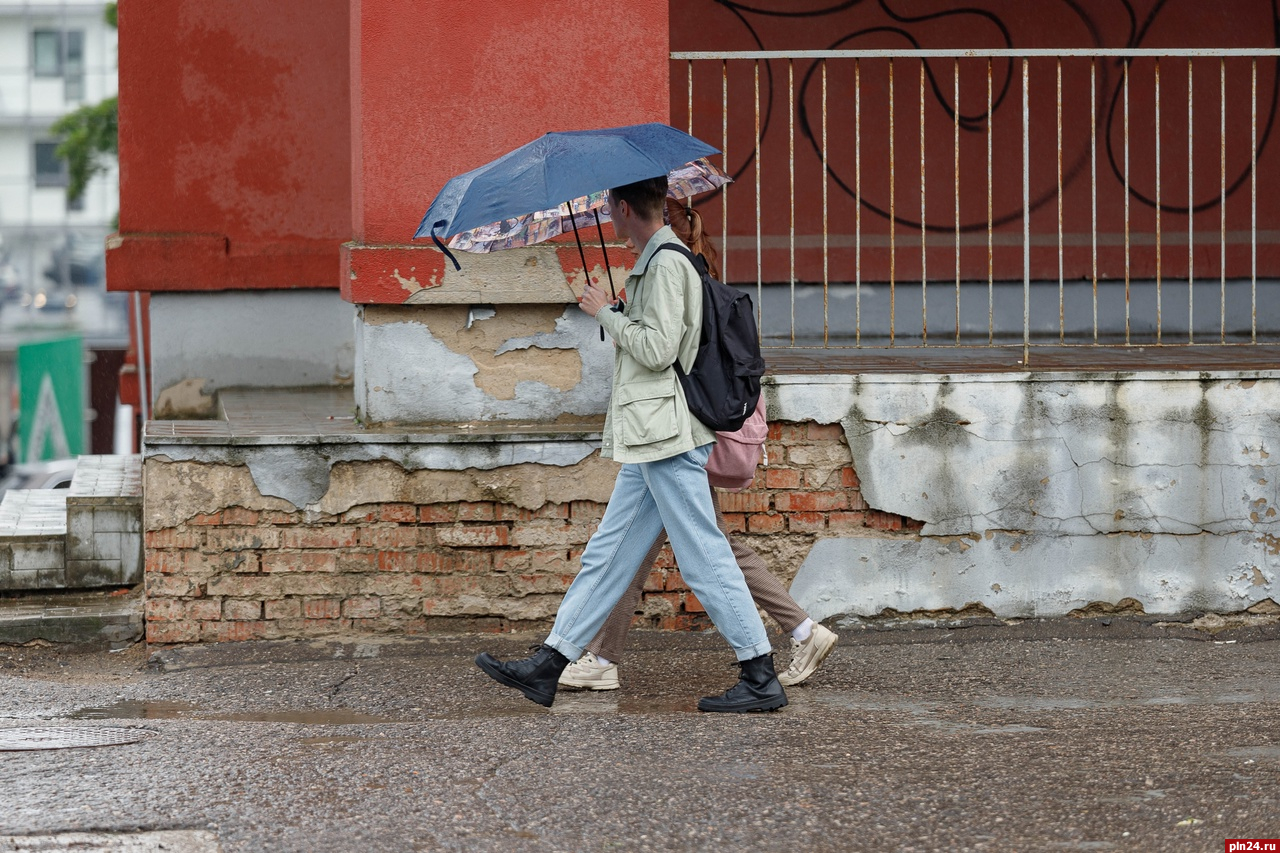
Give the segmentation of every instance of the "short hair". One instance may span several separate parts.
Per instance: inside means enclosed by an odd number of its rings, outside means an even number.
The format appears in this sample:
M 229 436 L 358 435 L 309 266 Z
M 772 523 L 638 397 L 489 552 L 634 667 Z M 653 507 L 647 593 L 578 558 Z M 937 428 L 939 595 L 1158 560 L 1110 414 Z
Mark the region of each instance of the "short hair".
M 640 215 L 650 220 L 661 220 L 668 187 L 668 180 L 666 174 L 610 189 L 610 193 L 615 200 L 625 200 Z

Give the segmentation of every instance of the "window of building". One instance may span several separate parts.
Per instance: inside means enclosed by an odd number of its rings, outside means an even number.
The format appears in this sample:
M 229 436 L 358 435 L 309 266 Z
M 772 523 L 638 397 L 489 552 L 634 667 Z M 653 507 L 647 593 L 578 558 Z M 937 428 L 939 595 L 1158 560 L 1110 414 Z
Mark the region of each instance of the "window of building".
M 55 152 L 59 143 L 52 141 L 34 142 L 34 179 L 36 187 L 65 187 L 69 181 L 65 162 L 56 156 Z
M 33 72 L 36 77 L 57 77 L 62 75 L 62 32 L 57 30 L 34 30 L 33 35 Z
M 79 101 L 85 98 L 84 90 L 85 67 L 84 56 L 84 33 L 80 30 L 68 30 L 63 33 L 65 50 L 64 59 L 64 74 L 65 98 L 70 101 Z

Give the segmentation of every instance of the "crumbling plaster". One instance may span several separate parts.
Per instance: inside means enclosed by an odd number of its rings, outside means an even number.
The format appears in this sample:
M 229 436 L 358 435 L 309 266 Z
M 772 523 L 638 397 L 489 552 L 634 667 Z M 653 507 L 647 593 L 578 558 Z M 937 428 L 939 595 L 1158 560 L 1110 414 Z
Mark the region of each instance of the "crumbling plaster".
M 363 306 L 356 327 L 357 346 L 355 396 L 362 417 L 369 422 L 440 422 L 513 419 L 554 420 L 562 415 L 597 415 L 604 412 L 612 373 L 613 346 L 599 340 L 598 325 L 574 305 L 479 305 Z
M 792 376 L 776 377 L 769 412 L 772 419 L 842 423 L 867 505 L 925 522 L 919 537 L 830 539 L 817 543 L 797 574 L 792 593 L 817 618 L 843 613 L 871 615 L 887 607 L 909 611 L 984 605 L 1000 616 L 1061 615 L 1091 602 L 1135 598 L 1151 613 L 1195 608 L 1233 612 L 1275 596 L 1280 474 L 1270 457 L 1280 443 L 1280 372 L 1243 376 L 1227 373 Z
M 574 500 L 607 502 L 616 476 L 616 465 L 596 455 L 570 468 L 519 463 L 492 469 L 469 468 L 449 470 L 433 469 L 406 470 L 400 462 L 387 459 L 337 462 L 327 473 L 327 490 L 315 501 L 304 505 L 262 492 L 260 479 L 247 465 L 230 462 L 210 462 L 205 453 L 205 461 L 177 460 L 160 455 L 147 458 L 143 529 L 156 530 L 178 526 L 199 513 L 213 513 L 232 506 L 253 510 L 291 512 L 299 510 L 331 516 L 364 504 L 405 503 L 421 505 L 467 501 L 497 501 L 533 511 L 547 503 L 563 503 Z

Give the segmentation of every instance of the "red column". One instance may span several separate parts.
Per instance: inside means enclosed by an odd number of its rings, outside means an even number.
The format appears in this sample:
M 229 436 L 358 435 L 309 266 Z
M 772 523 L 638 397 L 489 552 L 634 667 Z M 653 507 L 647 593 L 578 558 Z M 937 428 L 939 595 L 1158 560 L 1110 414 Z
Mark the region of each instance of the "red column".
M 343 298 L 356 303 L 402 303 L 409 295 L 399 278 L 438 283 L 444 276 L 444 259 L 429 242 L 411 239 L 426 208 L 451 176 L 474 168 L 549 131 L 580 129 L 669 120 L 668 0 L 598 0 L 585 4 L 422 2 L 418 0 L 351 0 L 352 243 L 345 247 L 341 279 Z

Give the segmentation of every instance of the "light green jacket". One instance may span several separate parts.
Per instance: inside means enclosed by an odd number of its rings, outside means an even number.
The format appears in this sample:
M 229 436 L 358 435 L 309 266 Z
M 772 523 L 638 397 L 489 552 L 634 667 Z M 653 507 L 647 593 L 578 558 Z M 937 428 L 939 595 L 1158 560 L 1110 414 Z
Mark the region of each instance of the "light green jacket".
M 626 281 L 626 309 L 620 313 L 606 306 L 596 317 L 616 343 L 613 387 L 603 432 L 602 455 L 623 463 L 649 462 L 669 458 L 715 440 L 714 432 L 691 415 L 673 363 L 678 359 L 686 373 L 692 366 L 699 345 L 702 316 L 702 290 L 699 275 L 682 255 L 669 251 L 657 252 L 658 245 L 680 242 L 671 228 L 664 225 L 649 241 L 632 269 L 646 272 L 643 276 L 633 273 Z

